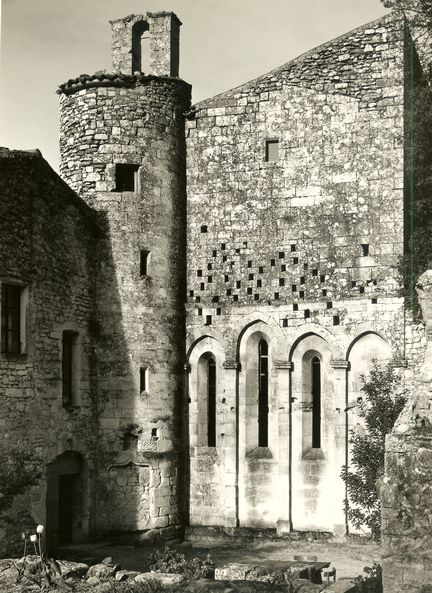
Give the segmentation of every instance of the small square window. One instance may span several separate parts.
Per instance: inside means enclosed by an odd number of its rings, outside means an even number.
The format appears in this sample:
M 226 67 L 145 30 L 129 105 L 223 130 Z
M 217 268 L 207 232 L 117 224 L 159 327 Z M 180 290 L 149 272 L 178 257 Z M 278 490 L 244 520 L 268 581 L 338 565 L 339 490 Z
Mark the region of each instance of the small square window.
M 230 287 L 226 292 L 227 296 L 231 296 L 232 294 L 232 290 Z
M 285 252 L 280 251 L 278 255 L 279 259 L 284 259 L 285 257 Z
M 200 283 L 200 289 L 201 291 L 205 290 L 205 285 L 204 283 Z
M 280 296 L 278 292 L 275 292 L 274 295 L 274 299 L 277 300 L 278 300 Z
M 253 290 L 252 287 L 248 287 L 247 289 L 247 293 L 248 295 L 252 295 L 253 294 Z
M 298 305 L 299 304 L 295 303 L 293 305 L 293 311 L 298 311 Z
M 221 245 L 221 250 L 225 250 L 226 246 L 225 242 L 224 244 L 223 242 Z
M 116 181 L 115 192 L 124 192 L 128 191 L 133 192 L 137 191 L 138 185 L 138 172 L 139 166 L 135 164 L 116 164 Z
M 218 316 L 222 315 L 221 314 L 222 309 L 221 308 L 217 308 L 216 311 L 216 315 Z
M 369 254 L 369 244 L 361 244 L 362 254 L 362 256 L 368 256 Z
M 208 276 L 207 281 L 208 279 L 208 283 L 212 283 L 212 276 Z
M 299 297 L 300 299 L 304 299 L 305 294 L 304 291 L 299 291 Z
M 297 257 L 294 257 L 292 260 L 293 264 L 298 264 L 299 260 Z
M 257 301 L 259 300 L 259 294 L 255 294 L 254 296 L 254 300 Z
M 198 270 L 197 271 L 197 275 L 198 277 L 202 277 L 202 270 L 200 269 Z
M 200 303 L 200 296 L 196 296 L 195 298 L 195 302 L 198 303 Z
M 277 140 L 267 140 L 265 146 L 265 158 L 266 162 L 278 161 L 279 157 L 279 141 Z
M 233 301 L 236 302 L 238 301 L 238 295 L 234 295 L 233 297 Z
M 259 279 L 257 281 L 257 286 L 258 288 L 262 287 L 262 281 L 263 280 Z
M 213 250 L 212 255 L 213 257 L 217 257 L 217 250 Z
M 247 263 L 247 267 L 250 268 L 252 267 L 252 262 L 250 259 Z
M 283 287 L 285 284 L 285 279 L 283 278 L 279 278 L 279 286 Z
M 249 274 L 248 277 L 249 280 L 253 280 L 254 278 L 254 274 Z
M 305 277 L 300 277 L 300 283 L 301 285 L 305 284 Z
M 275 259 L 271 259 L 270 264 L 273 268 L 275 265 Z
M 207 268 L 208 270 L 212 270 L 212 263 L 208 263 Z
M 332 302 L 327 302 L 326 307 L 328 308 L 326 309 L 331 309 L 333 306 Z
M 192 297 L 194 296 L 194 290 L 190 290 L 189 292 L 189 296 Z
M 283 264 L 281 266 L 281 271 L 284 271 L 282 272 L 286 271 L 286 266 L 287 265 Z
M 296 292 L 297 291 L 297 287 L 296 285 L 292 285 L 291 288 L 292 292 Z
M 228 282 L 229 281 L 229 277 L 228 275 L 224 275 L 224 282 Z
M 288 320 L 289 319 L 285 318 L 282 321 L 282 326 L 286 328 L 287 326 L 288 328 Z
M 236 282 L 236 288 L 239 288 L 237 289 L 241 288 L 241 281 L 239 280 L 237 281 Z
M 378 298 L 374 297 L 371 299 L 371 303 L 373 304 L 377 304 L 377 299 Z
M 309 309 L 305 309 L 304 312 L 304 318 L 306 319 L 311 317 L 310 311 Z
M 325 296 L 323 297 L 327 296 L 327 291 L 328 290 L 324 289 L 322 291 L 322 296 Z
M 290 248 L 291 250 L 291 252 L 295 252 L 296 250 L 296 246 L 295 244 L 291 244 Z
M 225 254 L 222 259 L 223 262 L 226 262 L 227 261 L 227 257 Z
M 320 282 L 323 283 L 325 282 L 325 275 L 320 275 Z
M 261 265 L 258 269 L 258 271 L 261 275 L 264 271 L 264 269 Z
M 364 294 L 365 292 L 365 288 L 364 286 L 360 286 L 359 288 L 359 292 L 360 294 Z
M 340 320 L 339 316 L 335 315 L 334 317 L 333 315 L 333 325 L 336 326 L 340 324 Z
M 202 314 L 202 309 L 200 308 L 197 309 L 198 315 L 198 316 L 202 316 L 203 312 Z
M 218 303 L 219 301 L 219 296 L 213 296 L 212 301 L 214 303 Z
M 202 225 L 200 228 L 200 232 L 203 233 L 207 233 L 208 231 L 208 226 L 206 225 Z
M 318 276 L 318 271 L 317 269 L 313 269 L 312 272 L 312 276 Z
M 212 325 L 212 316 L 210 315 L 206 315 L 206 318 L 205 325 L 208 326 Z
M 240 248 L 236 248 L 235 251 L 235 253 L 240 254 L 240 250 L 241 252 Z

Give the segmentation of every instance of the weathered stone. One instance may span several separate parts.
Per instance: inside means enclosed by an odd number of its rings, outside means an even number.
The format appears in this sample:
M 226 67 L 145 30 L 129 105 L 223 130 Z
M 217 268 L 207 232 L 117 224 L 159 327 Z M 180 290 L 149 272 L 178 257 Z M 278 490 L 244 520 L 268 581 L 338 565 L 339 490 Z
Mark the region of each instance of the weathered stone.
M 163 586 L 168 586 L 177 585 L 185 581 L 185 576 L 178 574 L 162 573 L 152 572 L 146 573 L 140 573 L 135 577 L 134 581 L 140 583 L 146 583 L 158 585 Z

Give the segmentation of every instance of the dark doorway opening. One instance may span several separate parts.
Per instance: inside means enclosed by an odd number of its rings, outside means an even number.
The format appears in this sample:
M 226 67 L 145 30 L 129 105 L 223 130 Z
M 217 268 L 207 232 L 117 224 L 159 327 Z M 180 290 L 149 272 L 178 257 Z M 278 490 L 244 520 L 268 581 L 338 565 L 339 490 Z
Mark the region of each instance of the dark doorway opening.
M 58 537 L 59 543 L 71 543 L 73 539 L 74 507 L 76 503 L 77 480 L 78 476 L 77 474 L 67 474 L 63 475 L 59 475 L 58 486 Z

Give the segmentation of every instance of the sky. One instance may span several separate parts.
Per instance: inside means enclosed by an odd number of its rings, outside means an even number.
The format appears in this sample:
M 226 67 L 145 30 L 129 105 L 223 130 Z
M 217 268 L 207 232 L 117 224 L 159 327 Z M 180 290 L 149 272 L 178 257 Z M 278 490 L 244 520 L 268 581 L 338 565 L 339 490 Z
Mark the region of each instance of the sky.
M 173 10 L 182 22 L 181 33 L 180 76 L 193 86 L 193 103 L 217 94 L 259 76 L 318 45 L 388 13 L 379 0 L 260 0 L 1 0 L 0 84 L 0 145 L 16 149 L 39 149 L 54 169 L 58 170 L 58 97 L 55 92 L 59 84 L 84 73 L 91 74 L 99 70 L 111 68 L 110 50 L 111 34 L 109 20 L 132 14 L 142 14 L 148 11 Z

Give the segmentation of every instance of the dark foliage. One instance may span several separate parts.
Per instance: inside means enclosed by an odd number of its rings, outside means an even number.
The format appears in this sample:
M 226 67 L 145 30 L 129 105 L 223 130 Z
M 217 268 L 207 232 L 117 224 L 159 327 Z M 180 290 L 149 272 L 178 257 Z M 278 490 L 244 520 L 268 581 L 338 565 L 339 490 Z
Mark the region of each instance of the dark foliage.
M 0 515 L 4 515 L 11 506 L 15 497 L 26 492 L 31 487 L 37 484 L 42 476 L 44 471 L 43 461 L 39 456 L 29 449 L 27 444 L 19 442 L 11 446 L 7 446 L 4 440 L 0 452 Z
M 348 501 L 345 501 L 348 515 L 354 526 L 359 529 L 367 528 L 375 539 L 379 541 L 381 534 L 380 503 L 376 483 L 384 477 L 385 437 L 392 429 L 407 400 L 405 393 L 401 390 L 401 380 L 389 365 L 381 369 L 375 363 L 368 377 L 362 376 L 363 384 L 362 388 L 363 396 L 358 404 L 358 413 L 364 424 L 364 429 L 361 433 L 354 429 L 350 430 L 351 459 L 350 466 L 343 468 L 341 475 L 347 487 Z
M 184 575 L 189 579 L 201 579 L 212 578 L 214 575 L 214 565 L 209 554 L 205 561 L 198 558 L 187 559 L 184 554 L 175 551 L 166 546 L 163 550 L 157 550 L 151 554 L 150 559 L 151 563 L 150 567 L 152 571 L 180 574 Z
M 382 576 L 382 569 L 381 565 L 374 562 L 371 567 L 364 567 L 363 571 L 366 573 L 366 577 L 362 575 L 355 578 L 355 589 L 356 593 L 383 593 Z

